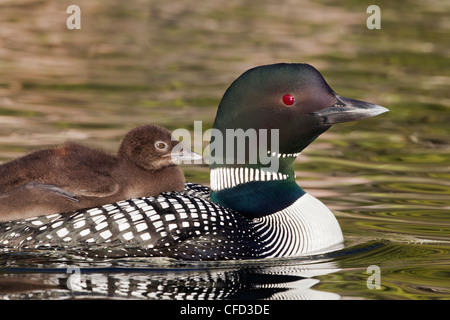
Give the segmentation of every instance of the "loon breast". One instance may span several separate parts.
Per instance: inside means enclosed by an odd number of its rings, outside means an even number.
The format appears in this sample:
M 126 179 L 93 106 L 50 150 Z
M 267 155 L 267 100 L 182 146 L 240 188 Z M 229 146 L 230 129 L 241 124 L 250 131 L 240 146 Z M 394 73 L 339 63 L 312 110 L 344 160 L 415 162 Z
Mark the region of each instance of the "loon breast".
M 287 257 L 308 254 L 318 253 L 333 246 L 340 246 L 343 242 L 343 235 L 338 222 L 332 212 L 321 202 L 310 194 L 306 193 L 290 206 L 285 209 L 269 215 L 254 219 L 254 224 L 259 238 L 263 239 L 263 248 L 267 257 Z

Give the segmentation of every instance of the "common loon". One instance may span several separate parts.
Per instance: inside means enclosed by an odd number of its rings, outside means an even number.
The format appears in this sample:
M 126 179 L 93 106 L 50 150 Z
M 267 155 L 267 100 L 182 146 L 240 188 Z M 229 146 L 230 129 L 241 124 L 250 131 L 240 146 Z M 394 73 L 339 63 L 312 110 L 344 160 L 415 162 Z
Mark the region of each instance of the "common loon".
M 61 249 L 89 256 L 115 257 L 132 256 L 156 256 L 190 260 L 250 259 L 306 255 L 333 250 L 343 244 L 343 236 L 336 218 L 326 206 L 298 186 L 295 180 L 294 161 L 301 151 L 335 123 L 357 120 L 377 115 L 387 111 L 385 107 L 339 96 L 331 89 L 317 70 L 308 64 L 281 64 L 261 66 L 248 70 L 232 83 L 225 93 L 219 105 L 213 128 L 215 132 L 210 144 L 215 145 L 210 166 L 211 188 L 187 182 L 183 192 L 169 192 L 153 197 L 134 198 L 93 208 L 14 221 L 0 224 L 0 245 L 5 248 L 38 249 L 50 248 Z M 244 155 L 231 155 L 225 147 L 234 138 L 226 137 L 227 130 L 249 132 L 255 132 L 258 144 L 246 144 Z M 254 159 L 250 157 L 253 149 L 257 149 L 265 138 L 267 145 L 278 147 L 265 150 Z M 268 167 L 263 156 L 268 156 L 277 166 Z M 272 129 L 279 139 L 262 135 Z M 223 150 L 219 147 L 218 138 L 223 138 Z
M 179 141 L 173 140 L 170 132 L 164 128 L 153 125 L 145 125 L 133 129 L 126 134 L 120 145 L 117 156 L 72 142 L 50 149 L 45 149 L 33 152 L 25 156 L 0 165 L 0 221 L 8 221 L 61 212 L 65 212 L 104 205 L 129 198 L 155 196 L 166 191 L 183 191 L 185 181 L 183 173 L 177 165 L 182 159 L 195 159 L 197 155 L 184 148 L 175 149 Z

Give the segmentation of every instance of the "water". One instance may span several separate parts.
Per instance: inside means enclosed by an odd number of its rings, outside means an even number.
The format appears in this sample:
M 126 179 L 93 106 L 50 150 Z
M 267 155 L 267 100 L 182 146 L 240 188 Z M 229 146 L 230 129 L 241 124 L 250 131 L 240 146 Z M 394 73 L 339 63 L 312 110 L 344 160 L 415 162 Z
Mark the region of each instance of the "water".
M 53 252 L 13 252 L 0 254 L 0 297 L 7 299 L 57 299 L 99 297 L 142 299 L 263 299 L 307 299 L 450 299 L 450 264 L 449 101 L 449 3 L 439 1 L 388 3 L 381 4 L 381 30 L 366 29 L 366 8 L 373 3 L 346 1 L 338 5 L 331 1 L 213 1 L 117 1 L 76 1 L 82 10 L 82 30 L 67 30 L 65 12 L 71 1 L 25 1 L 0 3 L 0 161 L 7 161 L 37 148 L 60 143 L 69 139 L 115 151 L 123 134 L 132 127 L 150 122 L 172 129 L 185 128 L 192 130 L 194 121 L 203 121 L 203 131 L 211 127 L 218 102 L 228 85 L 245 70 L 257 65 L 279 62 L 307 62 L 318 68 L 332 88 L 340 95 L 373 102 L 388 107 L 390 112 L 371 119 L 335 126 L 306 149 L 296 164 L 298 184 L 323 202 L 336 214 L 345 235 L 345 248 L 326 255 L 286 259 L 238 262 L 182 262 L 163 259 L 123 259 L 95 261 Z M 208 168 L 204 166 L 184 166 L 187 181 L 209 184 Z M 379 274 L 368 271 L 372 265 L 379 267 Z M 373 287 L 378 274 L 380 287 Z M 73 266 L 74 274 L 68 273 L 68 266 Z

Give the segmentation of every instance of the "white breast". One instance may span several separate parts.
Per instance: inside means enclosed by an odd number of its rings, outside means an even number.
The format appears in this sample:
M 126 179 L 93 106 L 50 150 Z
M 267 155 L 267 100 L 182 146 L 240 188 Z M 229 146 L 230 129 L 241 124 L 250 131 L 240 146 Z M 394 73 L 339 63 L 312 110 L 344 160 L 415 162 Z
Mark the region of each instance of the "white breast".
M 260 231 L 260 243 L 264 245 L 268 251 L 270 257 L 286 257 L 318 253 L 338 248 L 343 242 L 343 235 L 338 222 L 332 212 L 321 202 L 311 195 L 305 194 L 291 205 L 285 209 L 264 217 L 253 219 L 256 229 Z

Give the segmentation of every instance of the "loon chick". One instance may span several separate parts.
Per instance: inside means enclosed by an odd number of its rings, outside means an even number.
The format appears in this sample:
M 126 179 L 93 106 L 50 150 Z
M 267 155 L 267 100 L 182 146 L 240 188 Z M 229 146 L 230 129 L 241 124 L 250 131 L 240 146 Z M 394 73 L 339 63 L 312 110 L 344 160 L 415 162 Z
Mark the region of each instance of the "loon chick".
M 177 165 L 181 158 L 186 159 L 192 154 L 188 151 L 172 152 L 179 141 L 173 140 L 169 131 L 164 128 L 153 125 L 145 125 L 133 129 L 124 136 L 116 156 L 72 142 L 50 149 L 39 150 L 0 166 L 0 221 L 7 221 L 54 213 L 73 211 L 79 209 L 99 206 L 129 198 L 155 196 L 165 191 L 182 191 L 184 187 L 184 175 Z
M 309 64 L 273 64 L 250 69 L 233 82 L 225 93 L 219 105 L 212 131 L 210 173 L 211 189 L 196 184 L 186 183 L 184 191 L 164 193 L 156 197 L 145 197 L 130 199 L 94 208 L 68 213 L 39 217 L 0 225 L 0 246 L 17 249 L 58 248 L 86 255 L 111 257 L 126 256 L 159 256 L 190 260 L 205 260 L 289 257 L 333 250 L 342 245 L 343 236 L 336 218 L 326 206 L 298 186 L 295 180 L 294 163 L 296 156 L 322 133 L 337 123 L 362 119 L 380 114 L 389 110 L 380 106 L 339 96 L 328 85 L 320 73 Z M 241 148 L 227 148 L 234 140 L 243 141 L 257 139 Z M 272 147 L 263 149 L 264 142 Z

